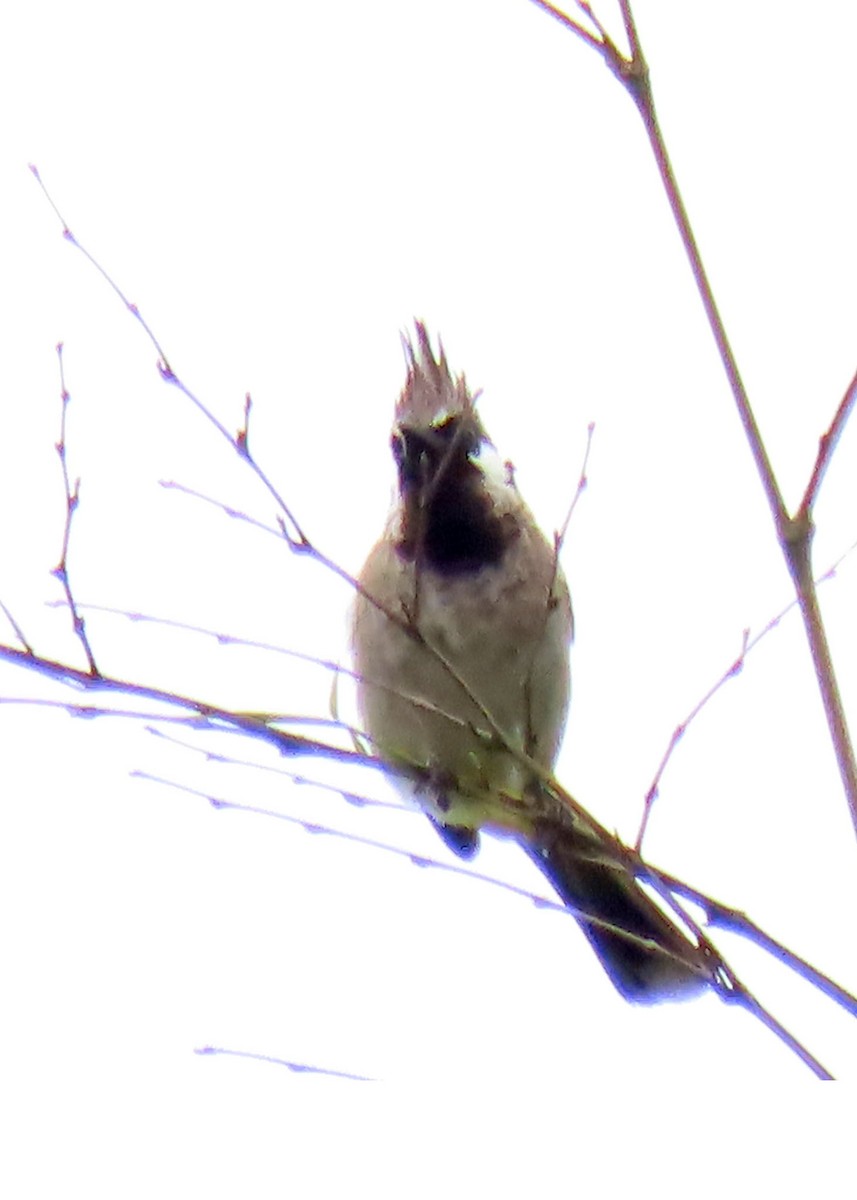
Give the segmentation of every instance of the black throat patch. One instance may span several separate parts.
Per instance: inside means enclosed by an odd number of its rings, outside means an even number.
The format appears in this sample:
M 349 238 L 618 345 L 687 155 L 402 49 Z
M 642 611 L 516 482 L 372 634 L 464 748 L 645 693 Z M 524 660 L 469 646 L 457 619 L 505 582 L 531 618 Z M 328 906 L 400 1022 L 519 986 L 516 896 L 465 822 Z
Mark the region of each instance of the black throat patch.
M 507 547 L 518 534 L 517 524 L 512 514 L 497 515 L 485 486 L 483 474 L 475 461 L 481 446 L 481 431 L 469 419 L 454 416 L 436 428 L 424 431 L 403 428 L 393 437 L 393 450 L 399 473 L 399 484 L 404 503 L 403 535 L 398 548 L 401 555 L 446 575 L 474 573 L 485 567 L 499 564 Z

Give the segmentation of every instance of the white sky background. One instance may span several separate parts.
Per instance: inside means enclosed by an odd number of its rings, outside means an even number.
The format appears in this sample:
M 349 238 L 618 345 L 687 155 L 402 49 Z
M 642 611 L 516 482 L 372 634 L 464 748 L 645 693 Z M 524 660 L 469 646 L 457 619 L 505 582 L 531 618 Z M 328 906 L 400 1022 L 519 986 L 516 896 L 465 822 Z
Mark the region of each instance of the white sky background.
M 417 314 L 442 334 L 452 366 L 483 390 L 482 416 L 546 530 L 559 526 L 575 487 L 590 420 L 596 424 L 587 491 L 575 515 L 565 557 L 576 609 L 572 711 L 558 775 L 606 823 L 632 838 L 645 792 L 672 729 L 737 655 L 743 627 L 761 628 L 792 596 L 764 499 L 634 107 L 595 55 L 523 0 L 449 0 L 214 7 L 155 0 L 144 7 L 19 5 L 2 50 L 2 385 L 0 593 L 40 652 L 83 664 L 51 577 L 63 530 L 56 341 L 65 341 L 70 469 L 84 480 L 69 564 L 79 600 L 150 613 L 336 659 L 347 648 L 348 587 L 278 543 L 157 482 L 172 478 L 271 523 L 274 508 L 243 465 L 177 391 L 162 384 L 142 330 L 61 231 L 25 165 L 35 161 L 72 229 L 141 308 L 181 376 L 230 429 L 239 427 L 244 392 L 254 395 L 251 444 L 318 546 L 356 572 L 383 522 L 393 483 L 387 429 L 404 370 L 398 335 Z M 734 1113 L 746 1093 L 810 1076 L 760 1025 L 714 999 L 636 1011 L 617 997 L 573 922 L 496 888 L 260 816 L 215 811 L 203 801 L 129 776 L 143 769 L 232 800 L 297 814 L 445 860 L 443 846 L 418 815 L 349 809 L 339 798 L 162 744 L 134 723 L 81 721 L 23 706 L 2 709 L 3 1087 L 12 1109 L 14 1196 L 57 1195 L 85 1180 L 87 1195 L 331 1195 L 360 1179 L 381 1194 L 541 1193 L 568 1173 L 572 1142 L 587 1146 L 572 1173 L 585 1189 L 624 1146 L 632 1162 L 661 1145 L 704 1096 Z M 790 507 L 801 497 L 818 442 L 857 363 L 854 56 L 857 13 L 850 3 L 641 3 L 636 6 L 665 135 L 767 444 Z M 741 909 L 846 986 L 857 987 L 855 846 L 798 618 L 792 612 L 692 726 L 668 769 L 646 847 L 652 860 Z M 330 676 L 282 657 L 91 613 L 88 627 L 102 670 L 231 706 L 327 716 Z M 837 1076 L 856 1074 L 855 1022 L 741 942 L 719 940 L 739 974 Z M 821 571 L 857 539 L 857 429 L 845 434 L 817 505 L 816 567 Z M 820 592 L 846 703 L 856 713 L 854 556 Z M 408 1084 L 409 1099 L 392 1109 L 371 1086 L 191 1052 L 208 1043 Z M 488 841 L 474 869 L 547 894 L 546 886 L 513 848 Z M 719 1188 L 691 1141 L 671 1148 L 669 1176 Z M 754 1145 L 741 1170 L 783 1171 L 798 1191 L 804 1166 Z M 66 695 L 31 676 L 3 668 L 3 696 Z M 198 744 L 288 769 L 266 750 L 211 738 Z M 814 1145 L 814 1188 L 836 1164 Z M 382 782 L 360 776 L 348 786 L 390 798 Z

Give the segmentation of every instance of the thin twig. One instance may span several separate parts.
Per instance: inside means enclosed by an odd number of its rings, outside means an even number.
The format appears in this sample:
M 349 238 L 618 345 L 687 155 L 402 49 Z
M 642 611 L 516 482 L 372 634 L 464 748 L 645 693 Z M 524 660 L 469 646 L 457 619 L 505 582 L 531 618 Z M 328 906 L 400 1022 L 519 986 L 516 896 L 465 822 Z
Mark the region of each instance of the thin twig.
M 244 426 L 234 435 L 193 392 L 174 371 L 160 342 L 136 305 L 130 301 L 112 277 L 91 253 L 76 239 L 45 185 L 36 167 L 30 163 L 30 169 L 49 203 L 63 226 L 63 237 L 79 251 L 104 279 L 127 309 L 140 324 L 157 354 L 157 368 L 162 379 L 175 387 L 193 404 L 228 443 L 248 464 L 281 511 L 280 524 L 284 535 L 292 549 L 300 551 L 308 548 L 309 544 L 300 525 L 284 499 L 263 469 L 249 454 L 247 447 L 247 424 L 250 406 L 249 396 L 245 397 Z
M 6 605 L 0 600 L 0 608 L 13 630 L 16 636 L 21 643 L 24 649 L 28 654 L 33 655 L 34 651 L 31 645 L 24 634 L 22 629 Z
M 586 43 L 596 49 L 600 49 L 602 43 L 598 38 L 585 28 L 547 0 L 530 0 L 534 5 L 558 21 L 565 28 L 579 37 Z M 589 5 L 578 2 L 577 7 L 588 14 Z
M 177 481 L 161 479 L 158 484 L 166 490 L 172 490 L 217 508 L 229 518 L 249 525 L 282 541 L 282 530 L 280 526 L 273 526 L 265 523 L 247 513 L 213 497 L 199 491 Z
M 771 632 L 777 628 L 786 615 L 800 603 L 796 596 L 756 634 L 751 639 L 749 628 L 743 631 L 741 649 L 738 656 L 720 676 L 674 729 L 657 769 L 644 798 L 643 811 L 635 845 L 636 851 L 640 852 L 654 804 L 658 797 L 662 777 L 677 746 L 691 724 L 726 683 L 737 676 L 742 671 L 747 655 Z M 815 580 L 816 587 L 834 577 L 839 566 L 857 547 L 855 542 L 829 566 L 826 571 Z
M 212 639 L 221 645 L 253 649 L 284 656 L 319 667 L 326 671 L 356 679 L 360 677 L 355 672 L 338 662 L 280 645 L 248 638 L 174 619 L 105 605 L 83 603 L 78 605 L 81 610 L 122 617 L 133 623 L 146 623 L 169 629 L 193 633 Z M 64 605 L 64 601 L 49 602 L 49 607 Z
M 644 799 L 643 813 L 635 842 L 635 849 L 640 853 L 654 804 L 659 794 L 660 782 L 668 764 L 679 742 L 683 737 L 688 727 L 726 683 L 740 673 L 743 668 L 746 654 L 768 630 L 769 626 L 750 643 L 749 638 L 749 629 L 744 629 L 742 637 L 742 647 L 738 656 L 731 665 L 707 691 L 679 724 L 675 727 Z
M 378 809 L 410 816 L 422 816 L 420 810 L 407 806 L 401 802 L 384 800 L 354 792 L 339 785 L 331 784 L 269 763 L 255 762 L 248 759 L 240 759 L 172 735 L 153 725 L 148 725 L 144 728 L 148 734 L 175 747 L 203 757 L 207 763 L 239 767 L 249 770 L 272 774 L 282 779 L 287 779 L 298 788 L 307 787 L 316 791 L 336 795 L 352 807 Z M 373 758 L 372 765 L 377 766 L 377 759 Z
M 235 442 L 239 453 L 245 454 L 249 453 L 248 445 L 249 441 L 249 424 L 252 407 L 252 400 L 251 395 L 248 391 L 245 395 L 244 414 L 243 423 L 237 432 Z
M 154 783 L 206 801 L 216 810 L 230 810 L 273 819 L 302 828 L 305 832 L 337 838 L 362 847 L 378 850 L 404 859 L 421 868 L 430 868 L 490 884 L 534 903 L 537 907 L 563 913 L 572 911 L 564 903 L 548 900 L 533 893 L 528 889 L 483 874 L 457 862 L 444 862 L 362 835 L 342 830 L 276 810 L 217 797 L 206 791 L 190 787 L 173 780 L 143 771 L 132 771 L 131 777 Z M 375 759 L 370 759 L 367 765 L 380 766 L 386 773 L 389 769 Z M 417 814 L 417 810 L 404 810 Z
M 322 1075 L 330 1077 L 362 1082 L 375 1082 L 374 1078 L 330 1068 L 321 1067 L 291 1060 L 287 1060 L 265 1054 L 213 1046 L 196 1047 L 194 1053 L 201 1056 L 228 1056 L 247 1059 L 285 1067 L 293 1073 Z
M 71 617 L 74 632 L 84 651 L 88 664 L 90 676 L 98 676 L 99 672 L 86 631 L 85 621 L 78 611 L 71 586 L 68 570 L 68 558 L 72 521 L 80 500 L 80 478 L 76 479 L 72 487 L 68 469 L 66 442 L 67 418 L 70 396 L 65 383 L 63 356 L 63 345 L 60 341 L 56 347 L 61 385 L 61 413 L 60 436 L 56 446 L 60 461 L 65 492 L 66 508 L 61 551 L 59 563 L 51 572 L 62 586 Z
M 744 990 L 738 1001 L 745 1010 L 757 1019 L 767 1028 L 811 1070 L 819 1080 L 831 1081 L 835 1078 L 808 1050 L 801 1042 L 797 1039 L 766 1009 L 759 1002 L 752 994 Z
M 827 431 L 820 439 L 818 452 L 806 490 L 796 515 L 796 521 L 807 522 L 813 508 L 826 472 L 848 419 L 857 400 L 857 372 L 855 372 L 846 390 Z
M 583 460 L 575 492 L 564 520 L 556 537 L 556 550 L 559 555 L 564 543 L 573 514 L 580 499 L 588 484 L 587 471 L 595 427 L 594 422 L 590 422 L 587 427 L 587 437 Z

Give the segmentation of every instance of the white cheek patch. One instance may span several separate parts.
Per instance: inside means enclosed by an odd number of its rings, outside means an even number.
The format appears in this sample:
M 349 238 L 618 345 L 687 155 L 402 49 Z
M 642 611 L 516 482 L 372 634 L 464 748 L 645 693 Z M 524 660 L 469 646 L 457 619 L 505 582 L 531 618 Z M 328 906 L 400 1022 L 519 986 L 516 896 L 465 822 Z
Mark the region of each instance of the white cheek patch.
M 498 492 L 502 490 L 515 490 L 512 465 L 507 461 L 502 460 L 495 447 L 491 442 L 484 437 L 480 443 L 478 453 L 471 454 L 470 459 L 474 466 L 482 472 L 485 478 L 486 485 L 491 491 Z

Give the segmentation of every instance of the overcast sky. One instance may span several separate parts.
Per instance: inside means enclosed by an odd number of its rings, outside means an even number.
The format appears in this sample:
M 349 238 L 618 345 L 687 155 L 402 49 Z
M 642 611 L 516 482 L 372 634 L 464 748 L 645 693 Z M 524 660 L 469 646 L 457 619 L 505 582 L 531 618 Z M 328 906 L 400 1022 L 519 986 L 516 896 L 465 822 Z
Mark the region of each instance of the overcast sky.
M 329 0 L 324 4 L 39 4 L 19 5 L 0 50 L 2 242 L 1 596 L 39 652 L 83 666 L 52 577 L 62 537 L 57 341 L 64 342 L 70 472 L 83 480 L 68 562 L 80 601 L 153 615 L 334 660 L 347 660 L 349 587 L 315 562 L 291 556 L 280 541 L 160 482 L 169 479 L 273 525 L 276 510 L 251 473 L 179 391 L 162 383 L 145 332 L 71 244 L 26 167 L 34 161 L 70 227 L 139 307 L 183 380 L 230 430 L 252 392 L 251 447 L 317 546 L 354 573 L 380 531 L 393 489 L 388 422 L 405 373 L 399 333 L 421 316 L 481 396 L 482 418 L 547 532 L 563 522 L 594 421 L 589 480 L 564 549 L 576 616 L 571 717 L 557 775 L 606 824 L 633 839 L 644 796 L 673 729 L 792 594 L 764 499 L 634 106 L 596 56 L 524 0 Z M 290 769 L 392 802 L 385 783 L 162 725 L 179 746 L 129 720 L 75 721 L 59 711 L 3 707 L 3 1085 L 14 1108 L 11 1196 L 92 1195 L 320 1196 L 371 1185 L 382 1195 L 544 1192 L 559 1180 L 601 1190 L 615 1155 L 658 1155 L 676 1185 L 713 1195 L 723 1182 L 698 1161 L 691 1120 L 707 1102 L 719 1106 L 718 1148 L 743 1144 L 722 1112 L 741 1112 L 748 1092 L 811 1076 L 766 1030 L 710 995 L 685 1006 L 636 1011 L 617 997 L 573 921 L 501 888 L 265 816 L 224 810 L 133 771 L 452 862 L 419 814 L 362 809 L 273 773 Z M 821 436 L 857 364 L 854 51 L 857 17 L 852 4 L 639 2 L 636 10 L 675 167 L 786 502 L 797 506 Z M 855 845 L 799 621 L 791 612 L 685 734 L 665 776 L 646 848 L 651 860 L 740 909 L 846 986 L 857 988 Z M 202 635 L 90 611 L 89 631 L 101 670 L 231 707 L 329 717 L 331 673 L 273 652 L 222 645 Z M 719 943 L 742 978 L 835 1075 L 857 1071 L 855 1022 L 753 949 L 725 936 Z M 816 570 L 821 573 L 857 540 L 857 429 L 845 434 L 817 505 Z M 820 591 L 846 704 L 857 713 L 854 555 Z M 408 1098 L 392 1105 L 372 1086 L 235 1058 L 194 1056 L 208 1044 L 397 1083 Z M 754 1144 L 741 1162 L 799 1190 L 805 1168 L 820 1192 L 835 1154 L 788 1162 Z M 548 895 L 547 886 L 512 847 L 488 840 L 473 870 Z M 32 676 L 3 668 L 3 697 L 69 697 Z M 204 749 L 254 761 L 255 767 L 204 761 Z M 661 1194 L 657 1171 L 634 1184 L 642 1195 Z M 813 1133 L 816 1149 L 840 1132 L 835 1120 Z

